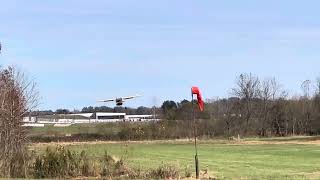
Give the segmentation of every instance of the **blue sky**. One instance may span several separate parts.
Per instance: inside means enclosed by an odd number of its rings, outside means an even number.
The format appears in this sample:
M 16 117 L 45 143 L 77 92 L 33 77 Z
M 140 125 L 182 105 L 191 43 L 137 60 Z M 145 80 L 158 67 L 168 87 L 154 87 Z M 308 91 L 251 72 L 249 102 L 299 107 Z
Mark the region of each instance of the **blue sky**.
M 190 97 L 190 86 L 197 85 L 202 89 L 205 98 L 226 97 L 234 85 L 236 76 L 247 71 L 262 77 L 276 77 L 281 83 L 283 88 L 289 91 L 291 95 L 300 93 L 300 85 L 303 80 L 309 79 L 313 80 L 319 76 L 320 58 L 320 1 L 270 0 L 266 1 L 246 0 L 239 1 L 191 0 L 163 0 L 159 1 L 141 0 L 89 0 L 59 0 L 53 1 L 39 0 L 17 1 L 0 1 L 0 40 L 3 45 L 3 51 L 0 57 L 0 65 L 16 65 L 37 81 L 41 97 L 40 109 L 52 109 L 61 108 L 78 109 L 84 106 L 97 106 L 96 99 L 130 95 L 140 93 L 144 96 L 126 104 L 128 106 L 145 106 L 160 105 L 162 101 L 167 99 L 180 100 Z

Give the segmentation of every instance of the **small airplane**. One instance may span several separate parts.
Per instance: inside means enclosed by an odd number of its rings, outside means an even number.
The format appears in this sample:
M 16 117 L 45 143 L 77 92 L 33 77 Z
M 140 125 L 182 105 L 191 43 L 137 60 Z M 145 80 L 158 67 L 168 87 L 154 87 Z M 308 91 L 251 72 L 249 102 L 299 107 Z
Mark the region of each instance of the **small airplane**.
M 122 106 L 125 101 L 131 99 L 138 98 L 136 97 L 141 97 L 141 95 L 140 95 L 136 94 L 138 95 L 132 96 L 123 97 L 111 99 L 102 100 L 98 100 L 98 102 L 116 102 L 117 107 L 118 106 Z

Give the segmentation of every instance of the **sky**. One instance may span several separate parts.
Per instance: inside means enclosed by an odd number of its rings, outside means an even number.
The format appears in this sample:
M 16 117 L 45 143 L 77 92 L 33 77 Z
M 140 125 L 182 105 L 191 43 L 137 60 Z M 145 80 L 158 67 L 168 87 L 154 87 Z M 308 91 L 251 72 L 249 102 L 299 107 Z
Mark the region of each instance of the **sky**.
M 2 52 L 0 56 L 0 66 L 14 65 L 25 72 L 32 79 L 37 82 L 40 98 L 39 110 L 60 108 L 79 109 L 85 106 L 97 106 L 104 105 L 111 106 L 115 104 L 98 104 L 95 100 L 138 94 L 144 96 L 128 102 L 124 105 L 131 107 L 160 105 L 165 100 L 175 100 L 190 99 L 190 88 L 195 85 L 200 87 L 205 99 L 230 96 L 230 89 L 235 86 L 236 77 L 243 73 L 251 73 L 262 78 L 276 77 L 282 87 L 292 95 L 299 94 L 301 83 L 307 79 L 314 80 L 319 76 L 320 58 L 320 1 L 282 0 L 257 1 L 253 0 L 232 1 L 202 0 L 161 0 L 156 1 L 144 0 L 59 0 L 51 1 L 47 0 L 9 1 L 0 0 L 0 41 L 2 45 Z

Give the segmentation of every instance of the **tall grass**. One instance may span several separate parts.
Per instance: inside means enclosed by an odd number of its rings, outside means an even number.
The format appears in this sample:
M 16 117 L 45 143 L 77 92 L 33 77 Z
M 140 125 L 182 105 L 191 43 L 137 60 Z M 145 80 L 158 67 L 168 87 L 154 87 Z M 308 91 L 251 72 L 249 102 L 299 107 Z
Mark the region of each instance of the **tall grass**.
M 29 178 L 60 178 L 58 179 L 69 178 L 90 177 L 108 179 L 122 178 L 129 179 L 164 179 L 173 178 L 175 179 L 180 177 L 178 167 L 174 166 L 166 165 L 162 165 L 156 169 L 152 169 L 142 172 L 141 169 L 134 169 L 129 167 L 124 159 L 117 160 L 110 155 L 106 151 L 104 156 L 98 159 L 98 158 L 89 157 L 84 150 L 83 152 L 77 153 L 66 148 L 62 146 L 58 146 L 56 147 L 48 147 L 43 154 L 35 156 L 32 161 L 29 171 Z
M 96 175 L 95 169 L 95 163 L 89 159 L 84 150 L 79 154 L 76 153 L 64 148 L 63 146 L 59 146 L 54 148 L 47 148 L 44 154 L 36 157 L 33 168 L 33 176 L 36 178 L 59 178 L 70 177 L 87 176 L 87 177 Z

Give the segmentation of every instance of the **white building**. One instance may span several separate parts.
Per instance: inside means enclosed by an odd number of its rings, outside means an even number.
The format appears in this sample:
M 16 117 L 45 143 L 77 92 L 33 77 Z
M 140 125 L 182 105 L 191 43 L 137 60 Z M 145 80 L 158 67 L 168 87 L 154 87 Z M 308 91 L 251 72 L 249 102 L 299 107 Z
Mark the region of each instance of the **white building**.
M 37 118 L 39 117 L 25 117 L 23 118 L 24 126 L 41 127 L 42 127 L 46 124 L 53 124 L 57 127 L 61 127 L 68 126 L 72 124 L 78 124 L 99 123 L 120 122 L 138 122 L 155 121 L 159 119 L 153 119 L 153 115 L 126 115 L 126 113 L 112 113 L 102 112 L 98 112 L 96 113 L 84 113 L 72 114 L 62 115 L 60 119 L 59 116 L 45 117 Z
M 125 118 L 126 114 L 124 113 L 109 113 L 101 112 L 97 112 L 96 115 L 96 122 L 118 122 L 125 121 Z
M 152 119 L 153 117 L 153 115 L 126 115 L 125 118 L 126 121 L 130 121 L 134 122 L 139 121 L 150 121 L 155 119 Z

